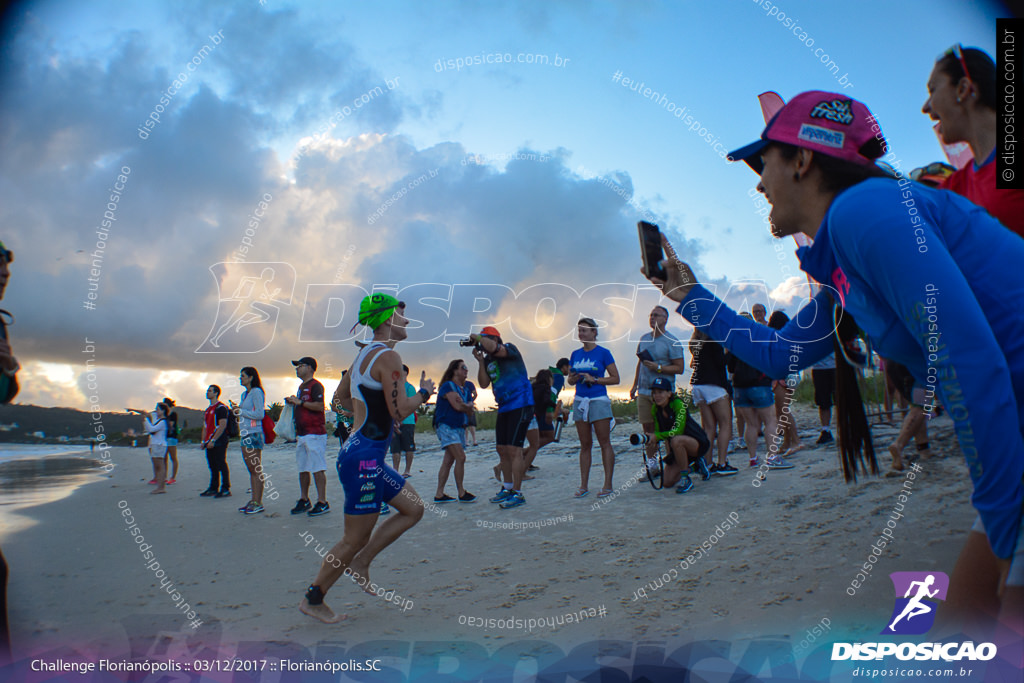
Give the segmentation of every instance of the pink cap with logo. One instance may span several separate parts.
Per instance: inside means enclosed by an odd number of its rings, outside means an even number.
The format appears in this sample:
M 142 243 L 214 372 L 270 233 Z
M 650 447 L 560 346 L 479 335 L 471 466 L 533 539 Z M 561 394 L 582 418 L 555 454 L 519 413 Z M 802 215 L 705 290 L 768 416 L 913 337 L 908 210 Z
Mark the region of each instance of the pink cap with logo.
M 886 144 L 874 117 L 864 104 L 841 94 L 821 91 L 809 91 L 797 95 L 778 112 L 766 126 L 759 140 L 728 154 L 730 161 L 744 160 L 759 175 L 763 168 L 760 157 L 762 150 L 771 142 L 780 142 L 810 149 L 815 152 L 863 165 L 870 165 L 883 155 Z

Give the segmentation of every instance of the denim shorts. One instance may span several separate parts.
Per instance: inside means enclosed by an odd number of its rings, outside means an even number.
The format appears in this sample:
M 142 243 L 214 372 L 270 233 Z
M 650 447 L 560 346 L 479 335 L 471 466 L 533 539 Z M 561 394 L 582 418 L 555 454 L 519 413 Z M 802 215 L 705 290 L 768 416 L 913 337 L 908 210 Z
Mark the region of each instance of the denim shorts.
M 262 432 L 254 432 L 241 437 L 241 445 L 243 449 L 254 450 L 262 450 L 264 447 L 264 440 Z
M 771 387 L 759 386 L 754 387 L 740 388 L 734 388 L 734 394 L 733 398 L 736 407 L 755 408 L 765 408 L 774 405 L 774 394 Z
M 465 448 L 465 429 L 453 427 L 439 422 L 436 429 L 436 434 L 440 442 L 442 448 L 457 444 Z

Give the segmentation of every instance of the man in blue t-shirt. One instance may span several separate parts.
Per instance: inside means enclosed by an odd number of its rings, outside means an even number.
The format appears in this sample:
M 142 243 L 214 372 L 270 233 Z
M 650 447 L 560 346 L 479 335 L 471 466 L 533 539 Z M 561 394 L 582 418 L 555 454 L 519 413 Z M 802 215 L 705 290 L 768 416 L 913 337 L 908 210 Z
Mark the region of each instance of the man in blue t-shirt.
M 481 389 L 491 386 L 498 406 L 498 415 L 496 425 L 496 444 L 503 476 L 503 489 L 490 501 L 505 509 L 522 505 L 526 502 L 521 490 L 524 471 L 523 446 L 530 421 L 533 415 L 533 396 L 527 370 L 521 354 L 514 345 L 502 343 L 499 331 L 490 325 L 477 334 L 470 335 L 470 339 L 476 344 L 472 355 L 479 361 L 478 382 Z

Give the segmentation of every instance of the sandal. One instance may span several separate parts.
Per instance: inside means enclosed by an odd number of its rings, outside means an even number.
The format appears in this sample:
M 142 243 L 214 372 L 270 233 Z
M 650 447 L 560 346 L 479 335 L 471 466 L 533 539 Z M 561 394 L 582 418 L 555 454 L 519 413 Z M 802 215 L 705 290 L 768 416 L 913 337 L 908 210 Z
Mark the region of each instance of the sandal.
M 597 498 L 604 498 L 609 496 L 613 494 L 615 492 L 612 490 L 607 489 L 603 489 L 597 494 Z
M 578 488 L 575 494 L 574 495 L 575 498 L 582 498 L 588 495 L 589 491 L 586 489 L 582 488 Z

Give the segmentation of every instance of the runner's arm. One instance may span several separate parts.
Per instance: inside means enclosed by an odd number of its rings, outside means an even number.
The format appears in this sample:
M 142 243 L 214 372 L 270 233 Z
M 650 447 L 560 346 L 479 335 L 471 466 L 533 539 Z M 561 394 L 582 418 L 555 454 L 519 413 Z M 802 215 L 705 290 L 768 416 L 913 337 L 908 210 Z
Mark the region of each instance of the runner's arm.
M 434 390 L 434 381 L 425 378 L 425 372 L 421 374 L 420 387 L 428 394 L 417 393 L 412 396 L 406 396 L 405 385 L 402 375 L 402 364 L 400 356 L 392 350 L 388 350 L 381 353 L 374 363 L 371 372 L 371 376 L 381 382 L 389 412 L 394 420 L 400 422 L 416 411 L 419 406 L 425 404 Z

